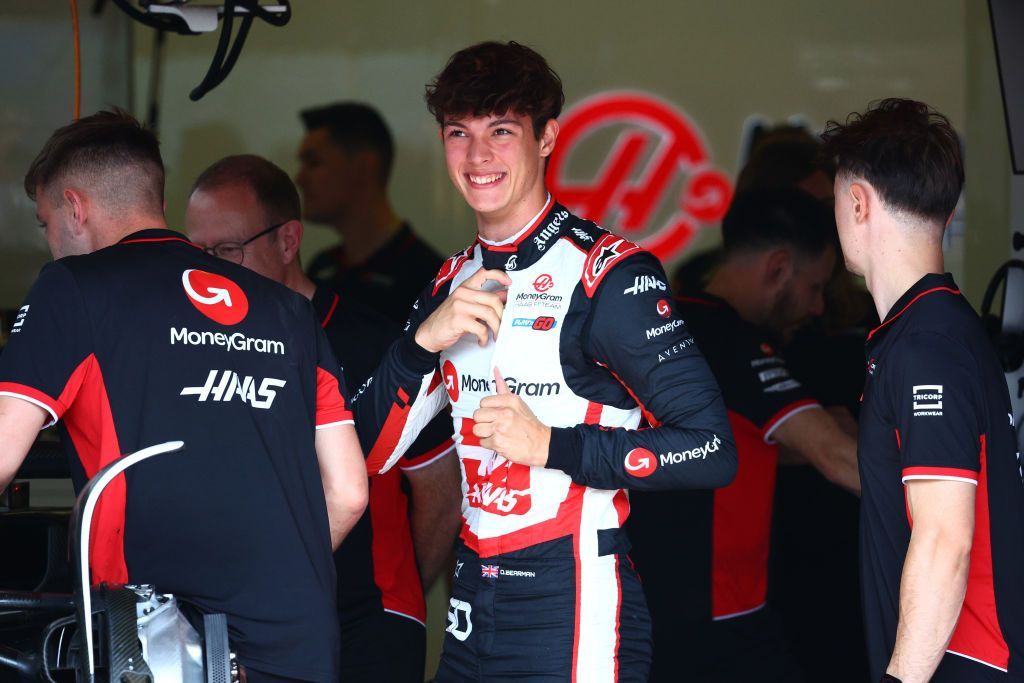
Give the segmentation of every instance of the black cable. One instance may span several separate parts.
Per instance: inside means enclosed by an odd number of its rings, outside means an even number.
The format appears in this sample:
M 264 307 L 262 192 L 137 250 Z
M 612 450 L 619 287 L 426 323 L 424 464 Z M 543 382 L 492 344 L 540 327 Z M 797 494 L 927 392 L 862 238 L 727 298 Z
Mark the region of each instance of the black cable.
M 16 671 L 23 677 L 27 679 L 36 679 L 39 674 L 39 662 L 36 656 L 24 653 L 0 644 L 0 667 L 4 667 Z
M 1017 268 L 1024 269 L 1024 260 L 1016 259 L 1010 259 L 998 268 L 989 283 L 984 294 L 981 306 L 981 314 L 986 315 L 991 313 L 991 307 L 996 293 L 999 287 L 1007 277 L 1010 268 Z
M 189 96 L 192 101 L 197 101 L 224 79 L 221 73 L 221 68 L 229 47 L 231 36 L 234 16 L 235 4 L 234 0 L 227 0 L 224 7 L 223 22 L 221 32 L 213 58 L 205 76 L 199 85 L 190 92 Z

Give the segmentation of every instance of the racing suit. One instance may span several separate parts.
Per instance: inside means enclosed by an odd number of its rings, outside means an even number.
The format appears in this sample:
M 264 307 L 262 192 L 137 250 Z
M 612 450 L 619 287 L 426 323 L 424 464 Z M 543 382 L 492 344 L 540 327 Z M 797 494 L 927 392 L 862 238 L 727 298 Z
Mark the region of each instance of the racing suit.
M 583 681 L 646 680 L 651 658 L 650 622 L 639 582 L 628 557 L 629 543 L 621 527 L 630 510 L 626 490 L 721 487 L 731 482 L 736 466 L 735 447 L 718 385 L 674 308 L 660 263 L 639 247 L 573 215 L 551 200 L 524 229 L 501 245 L 479 241 L 447 260 L 416 302 L 404 336 L 393 347 L 354 403 L 358 429 L 378 435 L 366 459 L 371 474 L 394 465 L 418 432 L 447 402 L 452 406 L 454 434 L 463 477 L 463 519 L 439 681 L 569 679 Z M 438 355 L 416 345 L 415 330 L 453 290 L 480 268 L 505 270 L 512 280 L 497 337 L 483 347 L 469 334 Z M 498 368 L 507 384 L 552 431 L 547 465 L 539 468 L 512 463 L 483 447 L 473 433 L 473 415 L 483 397 L 495 393 L 494 368 Z

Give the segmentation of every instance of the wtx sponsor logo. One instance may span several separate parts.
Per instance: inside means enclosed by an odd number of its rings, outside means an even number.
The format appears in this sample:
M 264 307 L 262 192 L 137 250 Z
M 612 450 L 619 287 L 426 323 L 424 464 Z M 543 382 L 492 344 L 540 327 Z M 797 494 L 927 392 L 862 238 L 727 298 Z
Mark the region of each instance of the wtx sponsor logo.
M 227 351 L 249 351 L 279 355 L 285 355 L 285 344 L 279 341 L 249 337 L 241 333 L 226 334 L 220 332 L 200 331 L 191 331 L 186 328 L 170 328 L 170 342 L 172 346 L 176 344 L 196 346 L 217 346 L 222 347 Z
M 667 291 L 667 284 L 652 275 L 635 276 L 633 285 L 623 290 L 623 294 L 636 295 L 652 290 Z
M 30 306 L 31 305 L 24 305 L 19 310 L 11 329 L 11 334 L 20 332 L 27 316 Z
M 666 349 L 658 353 L 658 362 L 660 363 L 673 357 L 684 351 L 686 349 L 694 345 L 694 339 L 691 337 Z
M 706 442 L 704 446 L 679 452 L 670 452 L 659 455 L 660 464 L 664 466 L 681 463 L 686 461 L 699 459 L 703 460 L 707 458 L 708 454 L 717 452 L 720 448 L 721 444 L 720 438 L 715 434 L 712 441 Z
M 204 385 L 182 388 L 180 396 L 197 396 L 199 402 L 213 401 L 228 402 L 237 398 L 256 408 L 270 409 L 278 391 L 286 385 L 286 381 L 272 378 L 264 378 L 257 388 L 257 380 L 249 376 L 241 377 L 232 370 L 211 370 Z
M 671 332 L 685 324 L 683 320 L 677 319 L 660 326 L 654 327 L 646 330 L 646 338 L 649 340 L 657 337 L 669 332 Z
M 504 378 L 510 392 L 517 395 L 536 396 L 551 396 L 560 394 L 560 383 L 522 382 L 513 377 Z M 464 374 L 460 380 L 459 390 L 474 392 L 496 393 L 496 384 L 494 379 L 475 378 Z M 448 382 L 448 377 L 446 373 L 444 381 Z
M 548 224 L 542 230 L 539 234 L 533 237 L 533 241 L 538 250 L 545 251 L 548 240 L 560 232 L 562 222 L 569 216 L 568 212 L 563 210 L 556 214 Z
M 943 385 L 915 385 L 912 387 L 913 395 L 913 416 L 943 416 Z
M 543 316 L 535 318 L 517 318 L 513 320 L 512 328 L 528 328 L 540 331 L 547 331 L 555 328 L 557 324 L 555 318 L 548 316 Z

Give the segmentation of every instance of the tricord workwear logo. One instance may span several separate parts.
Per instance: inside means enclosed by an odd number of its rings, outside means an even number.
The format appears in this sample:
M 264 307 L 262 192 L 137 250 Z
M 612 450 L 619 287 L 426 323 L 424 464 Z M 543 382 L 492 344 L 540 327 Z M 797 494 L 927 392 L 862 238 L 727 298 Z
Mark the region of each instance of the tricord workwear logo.
M 249 309 L 247 297 L 240 287 L 226 277 L 212 273 L 195 269 L 187 269 L 182 274 L 182 284 L 190 302 L 205 316 L 223 325 L 235 325 L 245 318 Z
M 701 224 L 718 222 L 725 215 L 733 190 L 726 176 L 711 165 L 710 156 L 697 126 L 681 111 L 649 93 L 613 92 L 594 96 L 574 106 L 560 118 L 560 135 L 548 168 L 547 181 L 554 197 L 581 216 L 605 225 L 633 240 L 664 261 L 684 252 Z M 595 173 L 579 159 L 593 159 L 596 154 L 602 161 Z

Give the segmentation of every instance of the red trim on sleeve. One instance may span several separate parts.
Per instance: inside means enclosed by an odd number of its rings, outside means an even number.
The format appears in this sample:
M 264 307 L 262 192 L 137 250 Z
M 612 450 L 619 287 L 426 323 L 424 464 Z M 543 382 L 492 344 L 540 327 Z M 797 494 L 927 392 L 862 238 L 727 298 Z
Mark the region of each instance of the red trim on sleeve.
M 335 292 L 332 303 L 327 313 L 321 323 L 322 328 L 326 329 L 327 325 L 334 313 L 338 304 L 340 299 L 339 295 Z
M 319 427 L 339 422 L 348 421 L 353 419 L 352 413 L 347 408 L 344 398 L 341 393 L 337 376 L 317 366 L 317 385 L 315 426 Z
M 919 466 L 907 467 L 902 470 L 902 476 L 904 479 L 910 477 L 920 478 L 933 477 L 953 477 L 967 479 L 977 482 L 979 474 L 973 470 L 958 468 Z
M 898 450 L 899 449 L 901 449 L 901 438 L 900 433 L 898 427 L 894 429 L 895 432 L 895 436 Z
M 373 476 L 381 473 L 381 470 L 391 456 L 398 444 L 407 421 L 412 405 L 405 401 L 393 402 L 379 434 L 366 458 L 366 464 L 368 476 Z
M 805 408 L 820 405 L 815 399 L 801 399 L 786 406 L 780 410 L 766 422 L 762 430 L 762 437 L 767 439 L 771 432 L 782 422 L 795 412 Z
M 401 470 L 414 469 L 424 466 L 440 456 L 444 455 L 454 447 L 454 442 L 452 438 L 446 438 L 438 445 L 419 455 L 402 460 L 399 466 Z
M 435 370 L 435 372 L 430 381 L 427 391 L 427 395 L 432 394 L 435 389 L 442 383 L 442 376 L 439 370 Z
M 592 298 L 604 277 L 619 263 L 626 257 L 643 249 L 640 246 L 610 233 L 606 233 L 599 238 L 591 248 L 584 264 L 582 278 L 584 289 L 588 298 Z M 600 262 L 598 260 L 605 250 L 612 250 L 612 254 Z
M 374 581 L 381 593 L 381 605 L 386 610 L 410 617 L 421 623 L 425 622 L 426 610 L 421 581 L 418 573 L 410 528 L 408 499 L 401 488 L 401 474 L 393 469 L 373 479 L 369 493 L 369 511 L 372 533 L 371 549 Z
M 646 408 L 633 391 L 617 374 L 606 365 L 595 360 L 598 365 L 608 370 L 611 375 L 618 381 L 637 404 L 648 423 L 653 427 L 660 427 L 662 423 Z
M 604 405 L 589 400 L 588 404 L 584 419 L 584 424 L 591 425 L 599 424 Z
M 0 393 L 12 395 L 38 405 L 46 410 L 52 419 L 48 421 L 47 426 L 51 425 L 61 418 L 67 407 L 44 393 L 26 385 L 10 382 L 0 382 Z

